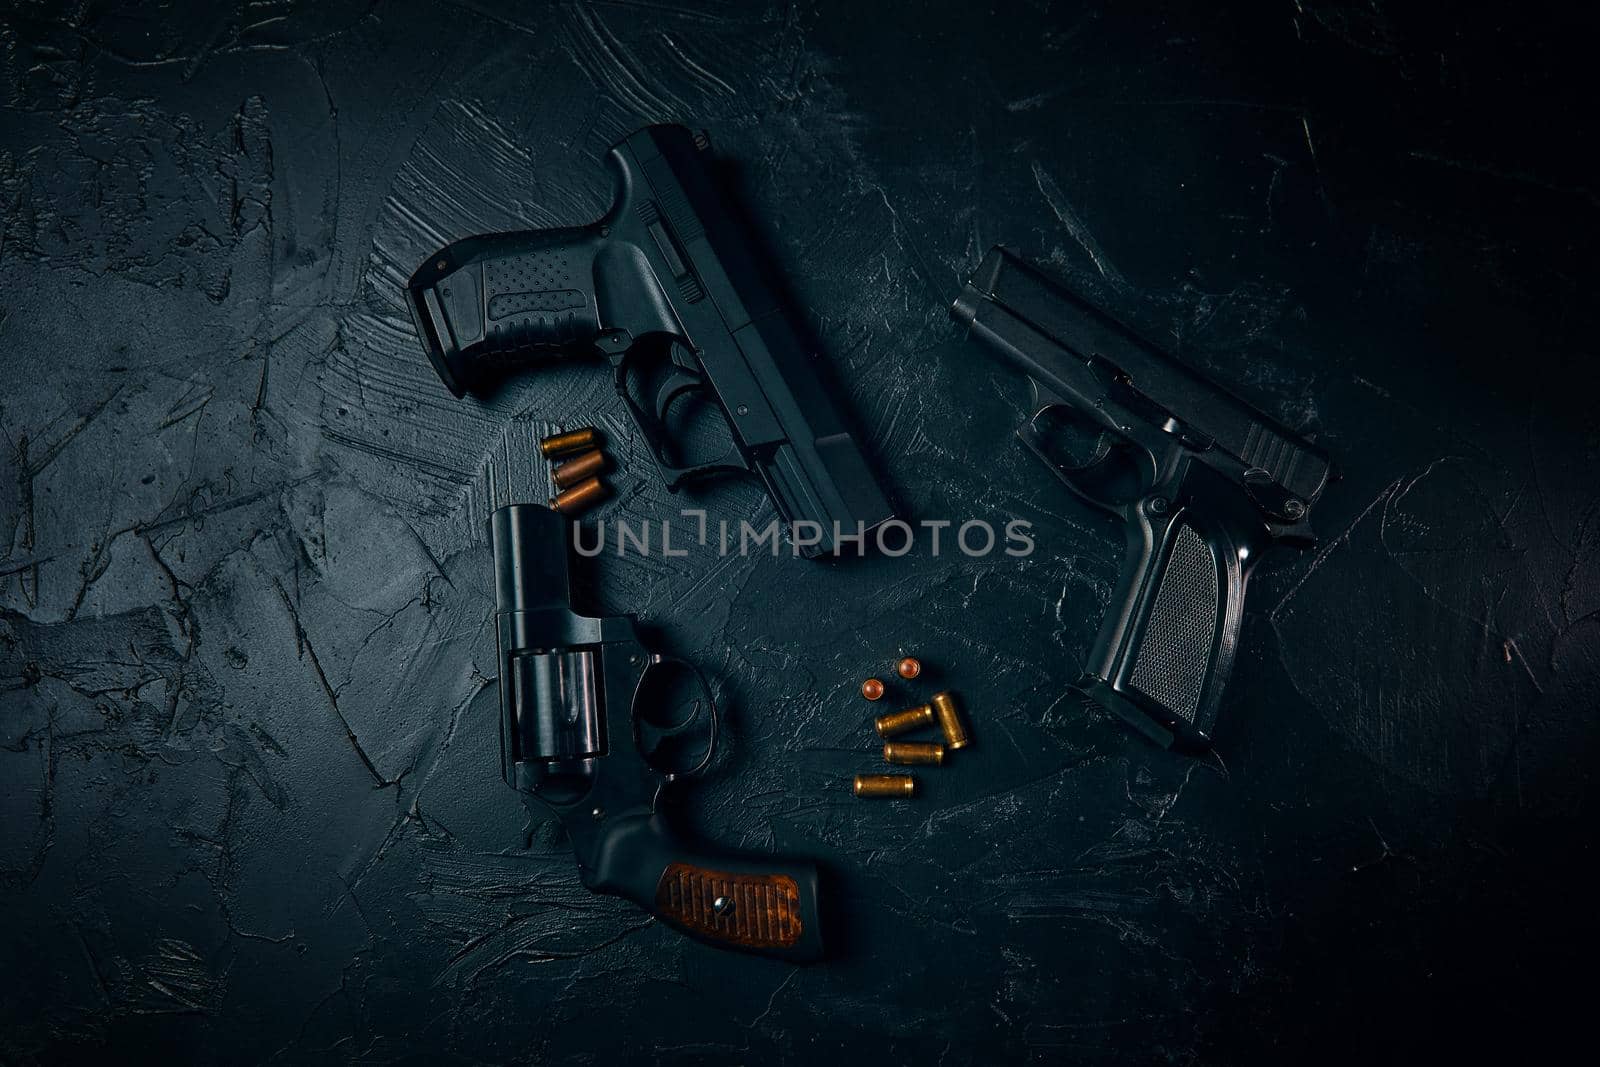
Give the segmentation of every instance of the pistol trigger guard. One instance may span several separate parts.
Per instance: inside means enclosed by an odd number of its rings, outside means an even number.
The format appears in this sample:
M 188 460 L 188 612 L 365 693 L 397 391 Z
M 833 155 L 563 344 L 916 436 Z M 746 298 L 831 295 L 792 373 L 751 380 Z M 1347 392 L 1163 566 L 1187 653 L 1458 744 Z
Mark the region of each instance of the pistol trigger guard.
M 1070 409 L 1047 406 L 1017 430 L 1017 437 L 1077 495 L 1096 506 L 1114 512 L 1143 495 L 1150 480 L 1146 472 L 1141 470 L 1136 446 L 1112 433 L 1101 429 L 1087 458 L 1080 462 L 1064 454 L 1047 433 L 1038 428 L 1038 420 L 1049 412 L 1060 413 L 1060 417 L 1071 418 Z
M 693 711 L 679 723 L 663 727 L 650 724 L 659 740 L 682 735 L 699 722 L 703 711 L 708 715 L 707 738 L 704 754 L 696 764 L 685 770 L 667 771 L 656 768 L 664 784 L 701 775 L 708 769 L 714 757 L 718 741 L 720 716 L 708 682 L 698 667 L 688 661 L 652 652 L 641 672 L 630 708 L 635 746 L 648 763 L 648 755 L 641 743 L 639 701 L 646 688 L 651 670 L 682 670 L 693 679 L 699 692 Z
M 1283 522 L 1270 517 L 1265 518 L 1266 529 L 1273 542 L 1297 549 L 1306 549 L 1315 548 L 1317 544 L 1317 537 L 1308 516 L 1302 516 L 1299 520 L 1292 522 Z
M 725 474 L 748 474 L 753 469 L 740 453 L 734 450 L 718 460 L 686 467 L 677 466 L 668 459 L 664 443 L 660 443 L 647 432 L 646 437 L 649 444 L 652 458 L 667 490 L 676 493 L 689 483 L 702 479 Z
M 628 386 L 633 350 L 621 350 L 610 356 L 614 371 L 614 387 L 648 446 L 651 457 L 667 490 L 676 493 L 686 484 L 696 479 L 728 473 L 747 474 L 752 470 L 751 464 L 736 447 L 726 455 L 710 462 L 682 467 L 675 462 L 664 419 L 668 408 L 684 394 L 708 388 L 706 378 L 698 369 L 673 358 L 672 369 L 658 389 L 650 411 L 636 399 Z

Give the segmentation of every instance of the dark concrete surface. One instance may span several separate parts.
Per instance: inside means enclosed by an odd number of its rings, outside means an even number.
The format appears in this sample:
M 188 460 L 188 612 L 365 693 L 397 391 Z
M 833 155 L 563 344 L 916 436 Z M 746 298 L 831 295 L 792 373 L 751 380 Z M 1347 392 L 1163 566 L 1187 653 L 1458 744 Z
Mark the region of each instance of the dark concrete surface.
M 1419 1062 L 1467 1051 L 1532 1057 L 1587 1017 L 1594 939 L 1592 790 L 1600 686 L 1600 443 L 1594 412 L 1592 28 L 1560 9 L 1297 0 L 1258 5 L 630 2 L 39 3 L 0 14 L 0 872 L 0 1060 L 270 1062 Z M 685 818 L 710 840 L 820 857 L 843 915 L 835 961 L 808 969 L 714 952 L 579 886 L 565 846 L 499 782 L 486 516 L 495 492 L 545 496 L 533 434 L 593 419 L 611 431 L 624 467 L 608 517 L 673 513 L 601 369 L 573 364 L 522 378 L 488 404 L 451 400 L 427 365 L 401 304 L 401 282 L 433 248 L 471 232 L 586 222 L 608 202 L 603 147 L 651 120 L 708 128 L 908 516 L 1033 521 L 1039 549 L 1029 560 L 933 555 L 814 564 L 792 559 L 603 559 L 591 583 L 597 607 L 635 613 L 715 678 L 731 728 L 716 774 L 681 801 Z M 1213 761 L 1157 752 L 1065 690 L 1097 627 L 1120 561 L 1120 534 L 1069 499 L 1011 438 L 1027 399 L 1023 381 L 959 339 L 944 311 L 960 279 L 997 240 L 1039 260 L 1329 451 L 1343 473 L 1314 514 L 1322 545 L 1259 569 Z M 848 779 L 876 765 L 859 681 L 905 649 L 966 695 L 979 744 L 904 805 L 853 801 Z M 753 485 L 695 495 L 717 517 L 766 519 L 770 505 Z

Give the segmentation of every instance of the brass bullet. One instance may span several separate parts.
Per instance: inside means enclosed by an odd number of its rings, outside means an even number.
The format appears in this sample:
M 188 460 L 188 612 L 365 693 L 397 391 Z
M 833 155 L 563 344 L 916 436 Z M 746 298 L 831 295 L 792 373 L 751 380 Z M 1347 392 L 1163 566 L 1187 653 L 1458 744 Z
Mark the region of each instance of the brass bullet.
M 608 490 L 598 477 L 590 478 L 562 492 L 550 501 L 549 506 L 561 514 L 572 515 L 581 513 L 600 501 L 607 495 Z
M 601 443 L 600 432 L 590 426 L 549 436 L 540 440 L 539 447 L 545 457 L 551 459 L 599 447 Z
M 875 727 L 881 737 L 887 738 L 933 724 L 935 720 L 935 711 L 931 705 L 926 704 L 901 711 L 887 713 L 876 718 Z
M 883 747 L 883 758 L 887 763 L 907 765 L 940 765 L 944 762 L 946 751 L 944 744 L 936 742 L 905 742 L 887 741 Z
M 917 658 L 908 656 L 899 661 L 896 668 L 899 676 L 907 680 L 912 680 L 918 677 L 922 671 L 922 665 Z
M 861 685 L 862 696 L 869 701 L 876 701 L 882 698 L 885 692 L 884 682 L 876 678 L 867 678 Z
M 970 744 L 970 737 L 962 717 L 955 695 L 950 692 L 942 692 L 933 696 L 930 703 L 945 738 L 948 748 L 953 751 L 966 747 Z
M 555 487 L 560 490 L 567 489 L 592 476 L 597 476 L 603 472 L 607 463 L 606 455 L 597 449 L 584 452 L 556 465 L 553 470 L 552 477 Z
M 853 794 L 858 797 L 879 798 L 907 798 L 915 795 L 915 779 L 908 775 L 855 775 L 853 786 Z

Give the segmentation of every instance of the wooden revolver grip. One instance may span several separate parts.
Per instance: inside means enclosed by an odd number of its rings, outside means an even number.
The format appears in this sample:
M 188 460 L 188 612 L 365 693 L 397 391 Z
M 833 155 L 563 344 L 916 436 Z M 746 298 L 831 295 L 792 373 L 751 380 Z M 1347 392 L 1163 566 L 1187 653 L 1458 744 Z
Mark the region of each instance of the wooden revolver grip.
M 795 878 L 787 874 L 750 874 L 714 870 L 674 861 L 663 872 L 656 891 L 656 911 L 663 918 L 707 940 L 752 949 L 790 949 L 800 942 L 806 923 L 801 911 L 801 889 Z
M 586 883 L 591 889 L 626 897 L 673 927 L 711 945 L 765 955 L 798 963 L 815 962 L 824 956 L 818 872 L 816 864 L 802 860 L 721 850 L 678 836 L 658 812 L 592 828 L 578 819 L 578 834 L 598 830 L 598 839 L 580 853 Z

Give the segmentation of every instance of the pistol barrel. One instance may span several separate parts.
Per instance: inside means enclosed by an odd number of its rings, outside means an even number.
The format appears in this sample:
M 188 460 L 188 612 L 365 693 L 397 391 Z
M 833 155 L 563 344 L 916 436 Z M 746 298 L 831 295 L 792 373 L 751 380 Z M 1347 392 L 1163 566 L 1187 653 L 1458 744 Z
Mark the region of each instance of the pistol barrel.
M 1187 439 L 1224 450 L 1247 469 L 1264 471 L 1280 489 L 1309 504 L 1317 499 L 1329 478 L 1331 467 L 1326 454 L 1289 429 L 1207 380 L 1080 297 L 1052 281 L 1006 249 L 998 246 L 990 250 L 950 309 L 953 318 L 987 334 L 986 339 L 1045 386 L 1066 397 L 1079 396 L 1092 405 L 1094 397 L 1081 397 L 1086 389 L 1103 389 L 1114 383 L 1148 401 L 1174 420 Z

